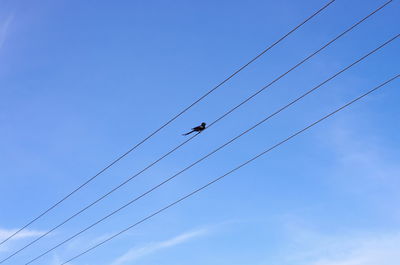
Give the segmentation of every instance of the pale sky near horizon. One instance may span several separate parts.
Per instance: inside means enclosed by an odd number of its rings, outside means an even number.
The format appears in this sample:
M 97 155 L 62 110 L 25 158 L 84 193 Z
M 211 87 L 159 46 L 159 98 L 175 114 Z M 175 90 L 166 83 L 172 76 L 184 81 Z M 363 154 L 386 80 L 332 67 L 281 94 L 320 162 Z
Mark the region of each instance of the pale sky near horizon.
M 0 241 L 69 192 L 150 133 L 329 1 L 320 0 L 246 1 L 134 1 L 0 0 Z M 202 265 L 207 264 L 230 265 L 255 264 L 306 265 L 397 265 L 400 258 L 400 192 L 400 121 L 400 79 L 391 83 L 211 187 L 74 261 L 70 265 Z M 333 4 L 177 120 L 53 211 L 0 247 L 0 260 L 11 254 L 185 140 L 181 134 L 204 121 L 208 124 L 385 2 L 376 0 L 336 0 Z M 400 2 L 396 0 L 359 26 L 223 120 L 95 206 L 3 264 L 23 264 L 185 167 L 399 33 Z M 57 265 L 224 173 L 370 89 L 399 73 L 400 42 L 399 38 L 328 83 L 306 98 L 153 193 L 32 264 Z

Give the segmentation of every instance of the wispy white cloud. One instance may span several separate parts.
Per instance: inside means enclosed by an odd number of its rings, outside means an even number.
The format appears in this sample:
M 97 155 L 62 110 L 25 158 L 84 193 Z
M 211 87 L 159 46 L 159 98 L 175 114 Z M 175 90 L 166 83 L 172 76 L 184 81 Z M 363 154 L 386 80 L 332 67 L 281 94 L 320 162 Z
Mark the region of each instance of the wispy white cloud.
M 375 211 L 381 215 L 384 221 L 386 216 L 396 220 L 399 212 L 396 202 L 400 198 L 397 188 L 400 183 L 399 179 L 400 173 L 400 158 L 398 151 L 389 144 L 390 139 L 385 139 L 381 136 L 374 133 L 373 125 L 366 119 L 356 119 L 348 115 L 332 125 L 327 131 L 319 136 L 324 146 L 331 151 L 333 155 L 331 160 L 332 168 L 324 177 L 329 178 L 331 186 L 335 186 L 335 191 L 340 194 L 345 193 L 357 194 L 368 205 L 371 212 Z M 307 217 L 303 217 L 290 213 L 284 220 L 284 246 L 273 262 L 263 262 L 263 264 L 302 265 L 396 265 L 400 264 L 400 228 L 394 224 L 389 225 L 385 222 L 377 223 L 369 227 L 356 227 L 352 226 L 346 227 L 343 222 L 337 226 L 330 226 L 331 230 L 320 230 L 324 225 L 323 220 Z M 341 218 L 333 213 L 332 219 Z M 336 231 L 334 235 L 331 231 Z
M 400 260 L 400 233 L 384 233 L 382 234 L 349 235 L 331 236 L 324 236 L 314 237 L 314 240 L 302 242 L 303 246 L 298 249 L 298 252 L 291 257 L 291 261 L 286 264 L 306 265 L 380 265 L 398 265 Z
M 51 262 L 50 265 L 59 265 L 63 263 L 65 261 L 63 260 L 56 254 L 55 255 L 54 254 Z M 71 263 L 67 263 L 64 265 L 74 265 Z
M 122 255 L 114 260 L 110 265 L 121 265 L 130 263 L 135 261 L 142 257 L 153 253 L 163 249 L 168 248 L 182 244 L 194 238 L 199 237 L 207 233 L 209 229 L 200 229 L 185 233 L 164 241 L 147 244 L 146 246 L 132 248 Z
M 276 256 L 261 263 L 262 265 L 269 264 L 294 265 L 398 265 L 400 260 L 400 227 L 393 225 L 390 230 L 386 225 L 385 229 L 376 230 L 376 227 L 368 229 L 364 228 L 333 229 L 333 227 L 326 229 L 318 225 L 318 221 L 308 219 L 299 215 L 289 214 L 281 217 L 280 222 L 282 226 L 282 237 L 284 244 Z
M 400 151 L 391 143 L 389 139 L 375 133 L 374 124 L 370 124 L 369 121 L 360 114 L 362 116 L 343 118 L 335 123 L 321 136 L 321 141 L 331 155 L 331 168 L 326 176 L 326 180 L 330 182 L 331 186 L 341 191 L 363 197 L 368 200 L 373 200 L 381 203 L 380 207 L 392 208 L 395 214 L 400 213 L 395 205 L 391 203 L 394 200 L 400 199 L 400 195 L 396 188 L 400 183 Z M 372 193 L 381 196 L 371 196 Z M 388 202 L 383 204 L 384 199 Z
M 12 239 L 10 239 L 9 243 L 11 243 L 28 238 L 42 235 L 44 233 L 43 231 L 33 230 L 24 230 L 19 233 L 15 235 Z M 13 234 L 18 230 L 16 229 L 1 229 L 0 227 L 0 241 L 1 241 L 7 238 Z M 0 245 L 0 252 L 4 252 L 9 251 L 10 247 L 10 244 Z
M 20 232 L 13 237 L 12 240 L 22 239 L 32 237 L 39 236 L 43 234 L 44 233 L 43 231 L 33 230 L 24 230 Z M 0 227 L 0 240 L 3 240 L 7 238 L 13 234 L 18 230 L 16 229 L 1 229 Z
M 111 233 L 105 233 L 92 238 L 87 236 L 85 236 L 79 237 L 67 243 L 64 247 L 64 252 L 68 253 L 71 252 L 82 251 L 86 250 L 86 247 L 89 246 L 95 245 L 103 241 L 113 235 L 115 233 L 109 232 Z
M 341 163 L 347 171 L 350 167 L 362 171 L 364 177 L 375 179 L 385 179 L 392 178 L 399 175 L 400 171 L 399 160 L 395 161 L 390 161 L 388 158 L 392 152 L 386 148 L 380 142 L 379 138 L 373 135 L 359 134 L 357 129 L 349 127 L 336 127 L 332 132 L 332 136 L 334 149 L 339 156 Z
M 8 30 L 9 32 L 9 27 L 11 24 L 14 18 L 14 14 L 11 14 L 4 19 L 5 20 L 0 20 L 0 49 L 2 48 L 5 42 L 7 36 Z

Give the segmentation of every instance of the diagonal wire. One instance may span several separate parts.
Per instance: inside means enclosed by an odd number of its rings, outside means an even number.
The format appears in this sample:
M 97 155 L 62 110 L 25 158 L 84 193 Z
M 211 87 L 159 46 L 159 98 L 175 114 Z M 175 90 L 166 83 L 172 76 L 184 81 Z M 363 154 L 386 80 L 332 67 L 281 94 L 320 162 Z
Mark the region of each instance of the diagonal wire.
M 292 29 L 287 33 L 269 46 L 260 53 L 238 69 L 233 73 L 225 79 L 202 96 L 196 100 L 164 124 L 134 146 L 114 160 L 109 164 L 93 176 L 87 180 L 64 197 L 50 207 L 34 218 L 22 227 L 12 234 L 0 242 L 0 246 L 15 236 L 23 230 L 51 211 L 60 204 L 92 181 L 126 156 L 134 150 L 136 149 L 160 131 L 201 101 L 228 81 L 271 49 L 285 39 L 294 32 L 329 6 L 337 0 L 331 0 L 298 25 Z
M 74 218 L 78 215 L 83 212 L 109 195 L 127 183 L 131 180 L 139 175 L 178 149 L 198 135 L 196 134 L 191 137 L 187 140 L 173 149 L 163 156 L 152 163 L 147 167 L 122 183 L 109 192 L 104 195 L 92 203 L 82 209 L 76 213 L 59 224 L 40 236 L 29 243 L 20 249 L 11 254 L 7 257 L 0 261 L 0 264 L 4 262 L 17 254 L 41 239 L 60 227 Z M 304 59 L 289 70 L 271 82 L 266 86 L 261 89 L 233 108 L 226 113 L 210 124 L 208 128 L 210 127 L 247 102 L 270 86 L 277 81 L 289 73 L 315 55 L 324 49 L 338 39 L 353 29 L 358 25 L 377 12 L 387 5 L 391 1 L 389 1 L 359 21 L 330 41 L 322 47 Z
M 300 130 L 283 140 L 247 161 L 238 166 L 221 176 L 217 178 L 203 186 L 184 196 L 172 203 L 151 214 L 130 226 L 126 228 L 106 239 L 83 252 L 71 258 L 65 262 L 59 265 L 65 265 L 74 260 L 84 255 L 111 240 L 133 228 L 157 215 L 170 208 L 176 205 L 186 199 L 207 188 L 222 179 L 254 161 L 262 156 L 266 154 L 295 137 L 328 118 L 347 107 L 382 87 L 396 79 L 400 76 L 400 74 L 398 74 L 376 87 L 356 98 L 339 108 L 318 120 L 312 123 L 306 127 Z
M 321 83 L 309 90 L 305 93 L 260 121 L 248 129 L 211 152 L 188 166 L 171 177 L 167 179 L 130 201 L 121 207 L 115 210 L 99 220 L 77 233 L 70 237 L 48 250 L 38 256 L 25 264 L 29 264 L 64 244 L 98 224 L 130 205 L 163 185 L 189 169 L 225 147 L 236 140 L 254 129 L 268 120 L 294 104 L 302 99 L 322 86 L 350 68 L 363 60 L 397 38 L 400 35 L 397 35 L 375 49 L 365 55 L 348 66 L 344 68 Z

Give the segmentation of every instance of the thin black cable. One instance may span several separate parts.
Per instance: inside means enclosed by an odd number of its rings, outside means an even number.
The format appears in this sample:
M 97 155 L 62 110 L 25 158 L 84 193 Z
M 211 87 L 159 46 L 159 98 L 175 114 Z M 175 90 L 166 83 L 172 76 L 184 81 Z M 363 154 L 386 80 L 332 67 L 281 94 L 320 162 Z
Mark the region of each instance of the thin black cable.
M 152 163 L 147 167 L 121 184 L 92 203 L 76 213 L 58 225 L 54 227 L 48 231 L 32 241 L 20 249 L 10 255 L 6 258 L 0 261 L 0 264 L 12 257 L 41 239 L 60 227 L 81 213 L 100 201 L 128 182 L 142 173 L 163 159 L 170 154 L 175 151 L 198 135 L 196 134 L 191 137 L 163 156 Z M 389 1 L 362 19 L 340 34 L 332 40 L 297 64 L 288 71 L 281 75 L 277 78 L 248 98 L 224 114 L 216 120 L 210 124 L 208 128 L 210 127 L 235 110 L 244 104 L 271 85 L 293 70 L 324 49 L 338 39 L 353 29 L 358 25 L 377 12 L 387 5 L 391 1 Z
M 70 262 L 76 259 L 100 246 L 129 230 L 164 211 L 199 192 L 203 190 L 227 176 L 233 173 L 243 167 L 252 162 L 276 148 L 302 133 L 307 130 L 340 111 L 359 100 L 368 95 L 392 81 L 399 77 L 400 77 L 400 73 L 394 77 L 388 80 L 358 97 L 332 112 L 295 133 L 278 143 L 247 161 L 236 167 L 225 174 L 217 178 L 212 181 L 188 194 L 176 201 L 170 204 L 148 216 L 144 218 L 132 225 L 124 229 L 110 237 L 97 244 L 83 252 L 71 258 L 65 262 L 59 265 L 65 265 Z
M 219 147 L 188 166 L 174 175 L 135 198 L 127 203 L 94 223 L 70 237 L 48 250 L 38 256 L 25 264 L 29 264 L 52 251 L 71 240 L 81 234 L 115 214 L 133 203 L 143 197 L 170 181 L 176 177 L 207 158 L 222 149 L 242 136 L 246 134 L 273 117 L 302 99 L 336 77 L 372 54 L 392 41 L 400 35 L 397 35 L 397 37 L 391 39 L 362 57 L 324 81 L 306 92 L 302 95 L 279 109 L 254 125 L 240 134 Z
M 228 81 L 271 49 L 286 38 L 291 34 L 302 26 L 337 0 L 331 0 L 326 4 L 306 19 L 268 47 L 244 65 L 242 66 L 232 74 L 210 90 L 191 104 L 184 109 L 149 135 L 116 159 L 109 164 L 104 168 L 97 173 L 60 200 L 22 227 L 5 239 L 0 242 L 0 246 L 9 240 L 52 210 L 75 193 L 88 184 L 111 167 L 148 140 L 183 114 L 206 97 Z

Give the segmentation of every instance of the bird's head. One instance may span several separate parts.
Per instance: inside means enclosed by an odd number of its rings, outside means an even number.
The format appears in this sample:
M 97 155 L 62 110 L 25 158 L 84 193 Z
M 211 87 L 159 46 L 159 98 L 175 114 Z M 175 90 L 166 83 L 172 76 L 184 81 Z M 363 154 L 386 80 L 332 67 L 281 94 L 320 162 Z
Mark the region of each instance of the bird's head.
M 207 125 L 205 124 L 207 123 L 203 122 L 202 121 L 201 126 L 205 127 Z

